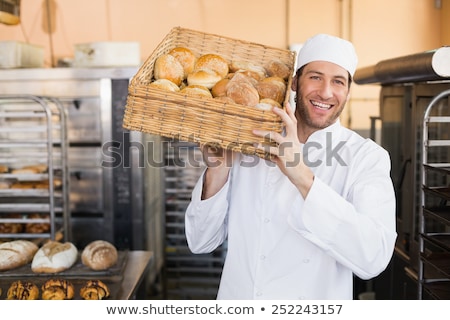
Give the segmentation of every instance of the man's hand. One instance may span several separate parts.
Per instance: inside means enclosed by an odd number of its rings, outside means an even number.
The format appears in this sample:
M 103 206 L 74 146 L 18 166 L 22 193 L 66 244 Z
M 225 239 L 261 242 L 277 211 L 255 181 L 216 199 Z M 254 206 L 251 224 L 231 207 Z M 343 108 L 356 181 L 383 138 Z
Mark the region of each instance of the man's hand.
M 280 117 L 284 123 L 286 130 L 286 135 L 284 136 L 277 132 L 261 130 L 253 130 L 254 134 L 261 137 L 265 137 L 277 143 L 277 146 L 265 146 L 260 144 L 257 148 L 267 151 L 272 155 L 271 159 L 290 180 L 297 188 L 305 199 L 309 191 L 313 182 L 314 176 L 311 170 L 305 165 L 301 152 L 302 148 L 297 133 L 297 120 L 294 113 L 289 104 L 288 103 L 285 110 L 275 107 L 271 110 Z

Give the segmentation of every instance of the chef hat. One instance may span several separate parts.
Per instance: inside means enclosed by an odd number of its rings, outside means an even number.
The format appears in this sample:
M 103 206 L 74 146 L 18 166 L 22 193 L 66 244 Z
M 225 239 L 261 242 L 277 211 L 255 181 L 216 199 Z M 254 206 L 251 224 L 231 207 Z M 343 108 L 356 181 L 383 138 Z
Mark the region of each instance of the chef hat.
M 297 68 L 300 68 L 310 62 L 315 61 L 325 61 L 335 63 L 348 71 L 353 78 L 355 72 L 358 60 L 353 44 L 350 42 L 341 38 L 325 34 L 317 34 L 307 40 L 300 50 L 298 55 L 297 64 Z

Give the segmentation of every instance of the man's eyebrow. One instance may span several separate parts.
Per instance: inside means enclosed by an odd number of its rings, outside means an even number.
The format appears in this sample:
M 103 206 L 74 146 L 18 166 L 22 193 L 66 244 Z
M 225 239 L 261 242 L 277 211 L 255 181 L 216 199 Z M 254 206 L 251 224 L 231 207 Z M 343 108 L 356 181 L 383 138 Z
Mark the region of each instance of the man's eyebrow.
M 305 73 L 308 74 L 313 74 L 324 75 L 324 73 L 316 70 L 309 70 Z M 333 78 L 338 79 L 342 79 L 346 81 L 349 79 L 345 76 L 341 75 L 336 75 L 334 76 L 333 77 Z

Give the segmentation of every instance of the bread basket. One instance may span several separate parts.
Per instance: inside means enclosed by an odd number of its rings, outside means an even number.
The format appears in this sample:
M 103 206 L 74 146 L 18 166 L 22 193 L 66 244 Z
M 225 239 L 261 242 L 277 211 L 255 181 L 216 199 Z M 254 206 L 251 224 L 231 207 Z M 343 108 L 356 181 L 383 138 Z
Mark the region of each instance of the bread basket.
M 252 134 L 252 128 L 281 132 L 283 128 L 283 124 L 280 118 L 271 111 L 265 111 L 247 106 L 230 103 L 226 103 L 213 99 L 188 96 L 178 92 L 170 92 L 148 86 L 154 80 L 153 71 L 155 61 L 159 56 L 167 53 L 174 47 L 186 47 L 190 49 L 198 56 L 209 53 L 214 53 L 218 54 L 230 62 L 237 60 L 252 62 L 263 66 L 271 60 L 278 60 L 284 63 L 293 71 L 295 60 L 295 53 L 288 50 L 279 49 L 255 43 L 178 27 L 174 27 L 165 37 L 142 65 L 130 81 L 123 123 L 124 128 L 133 131 L 138 131 L 195 143 L 213 145 L 250 155 L 256 155 L 262 158 L 268 158 L 269 154 L 254 147 L 255 142 L 267 143 L 267 141 Z M 289 78 L 284 102 L 288 102 L 291 83 Z

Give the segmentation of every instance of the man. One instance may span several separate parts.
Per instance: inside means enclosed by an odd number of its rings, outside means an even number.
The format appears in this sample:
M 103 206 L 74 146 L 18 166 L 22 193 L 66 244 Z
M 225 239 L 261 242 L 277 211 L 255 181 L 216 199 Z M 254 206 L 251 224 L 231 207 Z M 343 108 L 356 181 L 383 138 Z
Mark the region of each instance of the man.
M 375 143 L 340 125 L 339 117 L 349 96 L 350 84 L 357 65 L 357 58 L 353 45 L 348 41 L 328 35 L 320 34 L 309 39 L 299 52 L 297 64 L 298 69 L 292 81 L 292 90 L 296 92 L 295 114 L 287 105 L 286 111 L 274 107 L 273 112 L 280 116 L 285 125 L 285 134 L 255 130 L 254 135 L 271 137 L 280 147 L 269 147 L 274 158 L 270 161 L 221 150 L 217 154 L 203 153 L 208 167 L 193 190 L 192 199 L 185 216 L 187 242 L 193 253 L 211 252 L 227 239 L 228 248 L 217 299 L 353 299 L 353 273 L 363 279 L 373 278 L 385 269 L 392 256 L 396 238 L 395 219 L 395 196 L 390 175 L 390 161 L 388 153 Z

